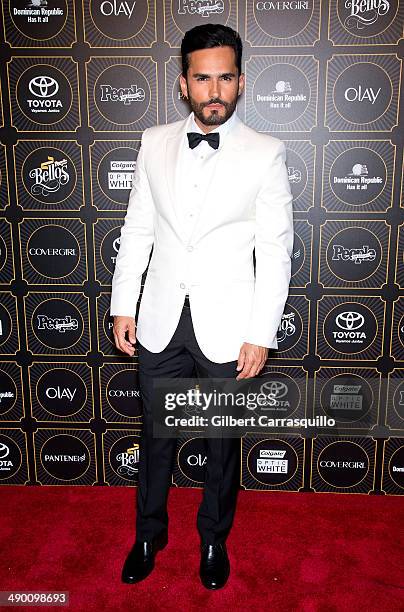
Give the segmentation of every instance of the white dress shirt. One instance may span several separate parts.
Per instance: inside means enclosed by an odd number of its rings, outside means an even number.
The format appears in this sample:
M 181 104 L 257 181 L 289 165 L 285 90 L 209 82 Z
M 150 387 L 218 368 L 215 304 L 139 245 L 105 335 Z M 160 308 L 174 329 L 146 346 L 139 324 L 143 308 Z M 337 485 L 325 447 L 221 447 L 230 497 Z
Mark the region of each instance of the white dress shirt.
M 207 189 L 211 180 L 215 165 L 227 134 L 232 127 L 234 122 L 235 110 L 231 117 L 224 123 L 213 129 L 210 133 L 219 132 L 219 148 L 215 149 L 206 141 L 202 140 L 193 150 L 189 146 L 187 132 L 196 132 L 204 134 L 203 130 L 196 124 L 193 111 L 189 116 L 185 126 L 176 172 L 176 191 L 177 197 L 175 203 L 176 213 L 186 231 L 188 237 L 190 237 L 202 206 Z M 190 279 L 188 278 L 186 283 L 187 287 L 186 293 L 187 295 Z

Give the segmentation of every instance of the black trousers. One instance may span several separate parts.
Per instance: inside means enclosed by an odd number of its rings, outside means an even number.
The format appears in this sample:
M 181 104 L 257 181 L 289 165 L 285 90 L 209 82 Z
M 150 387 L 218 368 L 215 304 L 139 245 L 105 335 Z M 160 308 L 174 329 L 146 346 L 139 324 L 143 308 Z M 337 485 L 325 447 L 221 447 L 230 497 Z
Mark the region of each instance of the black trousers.
M 151 405 L 154 378 L 184 377 L 225 378 L 237 376 L 237 360 L 224 363 L 216 363 L 209 360 L 202 352 L 195 337 L 188 300 L 186 298 L 177 329 L 167 347 L 159 353 L 150 352 L 137 340 L 139 363 L 139 382 L 143 408 L 143 427 L 140 440 L 140 451 L 137 496 L 136 537 L 140 540 L 150 540 L 168 526 L 167 502 L 177 442 L 176 438 L 154 438 Z M 198 510 L 196 525 L 202 542 L 212 544 L 224 542 L 231 528 L 235 510 L 240 478 L 240 438 L 203 438 L 207 455 L 206 475 L 201 503 Z

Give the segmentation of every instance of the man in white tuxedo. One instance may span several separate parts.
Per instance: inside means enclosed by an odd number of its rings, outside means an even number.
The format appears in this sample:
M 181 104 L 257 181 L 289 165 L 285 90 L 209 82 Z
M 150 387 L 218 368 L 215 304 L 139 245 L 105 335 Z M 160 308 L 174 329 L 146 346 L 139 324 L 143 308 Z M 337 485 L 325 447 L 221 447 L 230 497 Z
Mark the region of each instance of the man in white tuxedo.
M 139 382 L 143 405 L 143 426 L 140 444 L 139 478 L 137 497 L 136 541 L 124 564 L 121 580 L 130 584 L 144 579 L 153 570 L 155 553 L 167 544 L 167 500 L 177 440 L 154 438 L 151 411 L 153 380 L 158 377 L 232 377 L 238 380 L 256 376 L 265 364 L 269 348 L 278 348 L 277 335 L 289 288 L 293 239 L 292 197 L 287 174 L 285 146 L 278 138 L 248 128 L 235 113 L 237 101 L 244 88 L 244 75 L 241 70 L 242 45 L 240 37 L 233 29 L 217 24 L 205 24 L 185 33 L 181 48 L 182 60 L 181 89 L 192 110 L 187 119 L 146 129 L 143 134 L 113 277 L 110 313 L 114 318 L 114 338 L 118 349 L 132 356 L 137 341 L 139 364 Z M 230 570 L 225 541 L 232 525 L 240 476 L 240 440 L 236 438 L 205 438 L 207 458 L 206 479 L 196 522 L 201 540 L 200 579 L 208 589 L 219 589 L 226 583 Z M 137 317 L 142 275 L 149 263 L 148 270 Z

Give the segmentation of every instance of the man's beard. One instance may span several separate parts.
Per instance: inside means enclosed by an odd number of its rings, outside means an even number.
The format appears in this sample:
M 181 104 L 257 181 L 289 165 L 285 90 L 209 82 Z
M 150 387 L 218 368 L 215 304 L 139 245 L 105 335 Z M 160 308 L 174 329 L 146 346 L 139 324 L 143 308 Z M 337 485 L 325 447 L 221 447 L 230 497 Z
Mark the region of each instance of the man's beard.
M 216 126 L 225 123 L 231 116 L 235 110 L 238 98 L 237 94 L 232 102 L 226 102 L 219 98 L 215 98 L 203 103 L 196 103 L 189 94 L 189 101 L 192 110 L 201 123 L 207 126 Z M 219 110 L 211 110 L 210 115 L 206 118 L 203 113 L 203 109 L 210 104 L 216 104 L 221 104 L 224 106 L 225 112 L 223 116 L 219 115 Z

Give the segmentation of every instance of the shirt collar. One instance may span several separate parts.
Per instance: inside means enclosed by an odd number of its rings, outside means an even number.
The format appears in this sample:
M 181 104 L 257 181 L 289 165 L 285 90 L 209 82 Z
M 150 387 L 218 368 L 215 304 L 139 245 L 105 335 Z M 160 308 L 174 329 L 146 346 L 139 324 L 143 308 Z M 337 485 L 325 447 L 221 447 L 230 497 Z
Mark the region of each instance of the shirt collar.
M 222 146 L 226 136 L 232 128 L 235 122 L 235 116 L 237 111 L 237 107 L 231 116 L 227 121 L 222 124 L 215 127 L 210 133 L 218 132 L 220 134 L 219 145 L 219 150 Z M 194 112 L 192 111 L 189 116 L 188 119 L 185 132 L 190 132 L 188 131 L 196 132 L 204 134 L 203 130 L 198 126 L 195 120 Z

